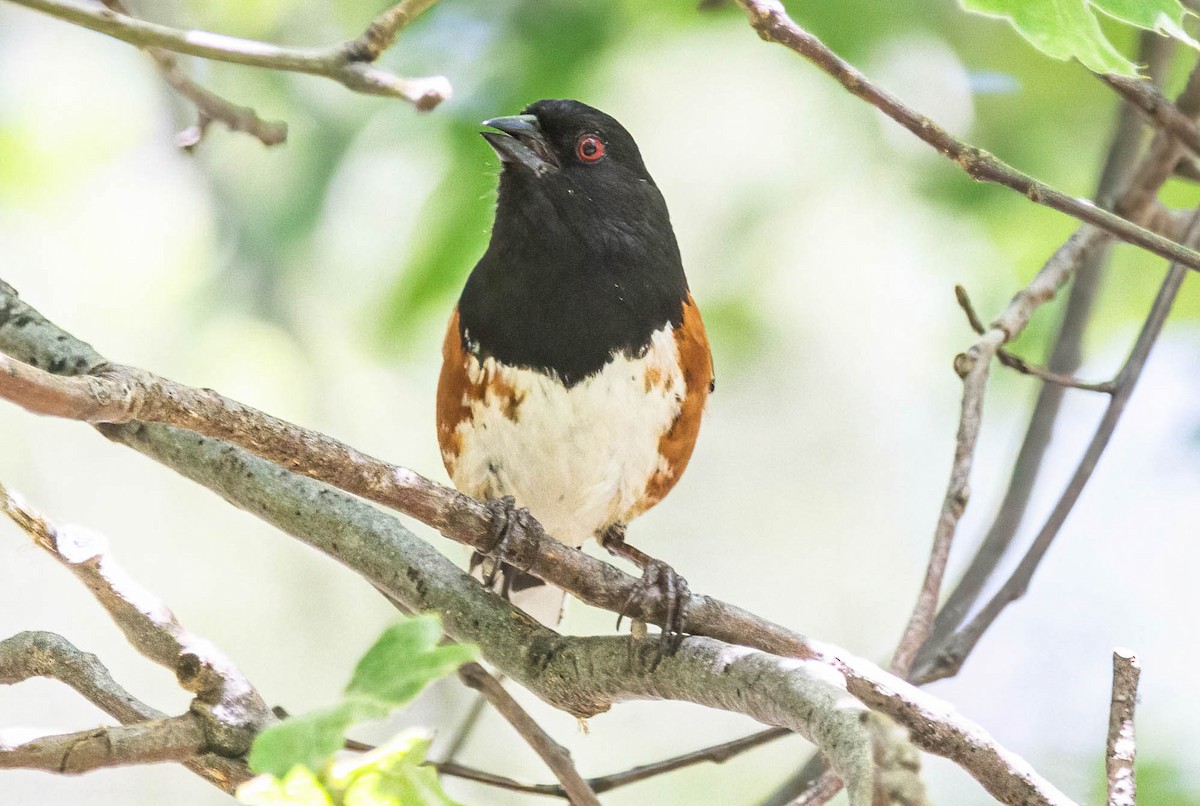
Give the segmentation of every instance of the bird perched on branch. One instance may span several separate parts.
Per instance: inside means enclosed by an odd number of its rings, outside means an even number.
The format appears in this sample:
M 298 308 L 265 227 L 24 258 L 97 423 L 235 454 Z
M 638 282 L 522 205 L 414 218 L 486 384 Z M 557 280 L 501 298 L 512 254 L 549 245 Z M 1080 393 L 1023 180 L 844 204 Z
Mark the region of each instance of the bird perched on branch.
M 492 503 L 497 521 L 524 507 L 557 539 L 576 548 L 595 537 L 613 554 L 631 560 L 644 570 L 636 598 L 658 587 L 666 598 L 665 647 L 681 639 L 686 582 L 667 565 L 624 543 L 625 525 L 660 501 L 678 481 L 692 454 L 706 400 L 714 385 L 710 351 L 700 314 L 690 294 L 665 202 L 629 133 L 609 115 L 574 100 L 539 100 L 521 114 L 483 122 L 496 131 L 482 133 L 502 163 L 495 220 L 489 246 L 471 274 L 449 323 L 437 396 L 438 436 L 445 467 L 461 492 Z M 527 612 L 550 626 L 560 621 L 564 592 L 530 575 L 475 554 L 472 571 Z

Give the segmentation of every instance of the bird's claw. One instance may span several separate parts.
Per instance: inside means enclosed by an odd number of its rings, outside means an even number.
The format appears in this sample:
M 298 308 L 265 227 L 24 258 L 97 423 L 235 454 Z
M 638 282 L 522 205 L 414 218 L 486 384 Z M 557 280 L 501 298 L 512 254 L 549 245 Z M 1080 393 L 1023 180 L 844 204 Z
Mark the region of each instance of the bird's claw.
M 520 539 L 529 532 L 530 514 L 526 508 L 517 507 L 514 496 L 505 496 L 498 499 L 491 499 L 484 503 L 490 514 L 490 518 L 487 544 L 477 550 L 495 561 L 484 571 L 483 582 L 488 588 L 492 587 L 496 577 L 506 563 L 503 561 L 506 555 L 518 547 Z M 521 570 L 528 572 L 528 567 Z
M 642 576 L 627 599 L 618 616 L 617 625 L 618 630 L 624 618 L 628 617 L 630 612 L 638 609 L 655 589 L 662 596 L 666 609 L 656 657 L 652 664 L 652 671 L 663 657 L 673 655 L 679 648 L 685 635 L 685 609 L 690 593 L 686 580 L 665 563 L 658 560 L 650 560 L 644 567 Z

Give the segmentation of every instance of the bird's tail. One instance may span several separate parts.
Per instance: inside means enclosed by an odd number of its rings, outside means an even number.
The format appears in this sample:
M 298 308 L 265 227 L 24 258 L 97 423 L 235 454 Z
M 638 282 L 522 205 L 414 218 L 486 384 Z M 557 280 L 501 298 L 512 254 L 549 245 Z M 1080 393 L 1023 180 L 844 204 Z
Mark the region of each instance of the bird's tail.
M 517 568 L 475 552 L 470 560 L 470 574 L 484 583 L 490 577 L 492 590 L 508 599 L 511 603 L 541 623 L 552 628 L 557 627 L 562 618 L 566 595 L 563 590 Z

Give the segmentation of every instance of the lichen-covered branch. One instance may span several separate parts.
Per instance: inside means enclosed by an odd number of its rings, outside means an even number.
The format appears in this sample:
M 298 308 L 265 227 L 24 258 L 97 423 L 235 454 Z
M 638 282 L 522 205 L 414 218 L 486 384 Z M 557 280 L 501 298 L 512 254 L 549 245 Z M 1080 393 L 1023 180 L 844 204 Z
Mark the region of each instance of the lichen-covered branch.
M 1136 656 L 1127 650 L 1118 649 L 1113 652 L 1112 663 L 1113 673 L 1109 723 L 1106 746 L 1106 769 L 1108 785 L 1108 806 L 1136 806 L 1136 781 L 1134 767 L 1136 756 L 1136 746 L 1134 720 L 1140 671 L 1140 665 Z

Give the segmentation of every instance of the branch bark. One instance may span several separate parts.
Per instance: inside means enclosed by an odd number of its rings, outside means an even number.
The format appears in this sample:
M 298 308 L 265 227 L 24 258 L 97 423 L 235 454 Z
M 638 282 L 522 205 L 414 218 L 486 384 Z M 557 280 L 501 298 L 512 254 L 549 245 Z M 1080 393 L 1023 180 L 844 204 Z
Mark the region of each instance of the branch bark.
M 52 736 L 48 736 L 17 742 L 7 742 L 0 733 L 0 769 L 37 769 L 66 774 L 79 774 L 107 767 L 168 762 L 181 762 L 193 759 L 207 750 L 208 745 L 204 722 L 195 714 L 190 712 L 179 716 Z
M 479 691 L 533 749 L 555 775 L 571 803 L 577 806 L 601 806 L 596 794 L 578 772 L 568 750 L 550 737 L 504 688 L 502 684 L 478 663 L 468 663 L 460 667 L 458 674 L 467 686 Z
M 871 802 L 871 741 L 854 698 L 885 713 L 912 731 L 918 747 L 955 759 L 998 798 L 1011 803 L 1070 803 L 1062 794 L 978 727 L 957 715 L 952 707 L 865 662 L 777 627 L 750 630 L 750 636 L 804 652 L 811 660 L 788 659 L 700 636 L 687 637 L 678 653 L 650 669 L 649 657 L 658 655 L 654 641 L 622 638 L 566 638 L 546 629 L 489 592 L 386 514 L 230 445 L 165 426 L 138 423 L 101 428 L 107 436 L 150 456 L 356 570 L 409 609 L 441 612 L 447 633 L 456 640 L 475 642 L 498 669 L 552 704 L 580 716 L 595 715 L 621 700 L 651 698 L 678 699 L 743 713 L 761 721 L 800 732 L 823 748 L 850 789 L 853 804 Z M 48 362 L 68 369 L 97 367 L 103 360 L 0 287 L 0 349 L 46 366 Z M 576 593 L 581 586 L 568 582 L 586 567 L 619 582 L 611 609 L 620 609 L 636 581 L 545 536 L 534 560 L 550 580 Z M 329 466 L 347 476 L 363 472 L 359 465 Z M 698 609 L 714 626 L 713 609 Z M 576 565 L 569 573 L 561 573 L 559 563 Z M 638 613 L 646 621 L 660 613 Z
M 9 1 L 121 40 L 141 48 L 153 47 L 219 61 L 326 77 L 358 92 L 401 99 L 410 102 L 420 111 L 432 109 L 452 94 L 450 84 L 445 77 L 402 78 L 371 63 L 393 42 L 400 29 L 419 13 L 434 4 L 435 0 L 407 0 L 392 7 L 377 17 L 362 35 L 352 40 L 323 48 L 297 49 L 201 31 L 185 31 L 149 22 L 99 6 L 73 0 L 9 0 Z
M 1137 657 L 1127 650 L 1118 649 L 1113 652 L 1112 662 L 1113 674 L 1109 724 L 1106 745 L 1106 767 L 1108 786 L 1108 806 L 1136 806 L 1136 780 L 1134 770 L 1136 751 L 1134 720 L 1140 671 L 1140 666 Z

